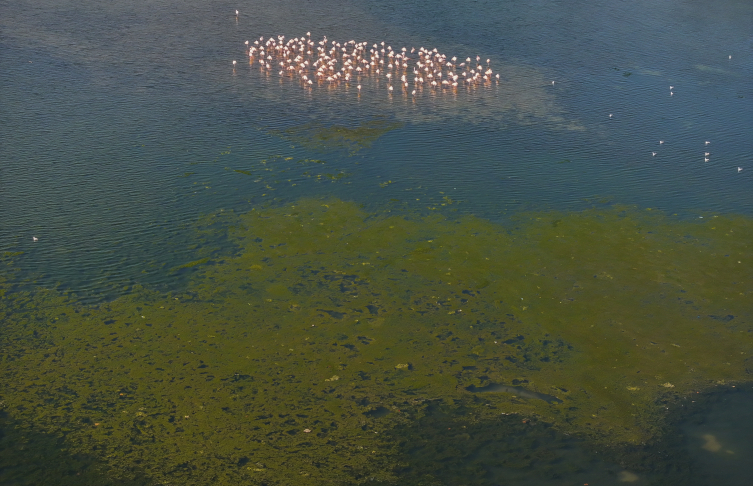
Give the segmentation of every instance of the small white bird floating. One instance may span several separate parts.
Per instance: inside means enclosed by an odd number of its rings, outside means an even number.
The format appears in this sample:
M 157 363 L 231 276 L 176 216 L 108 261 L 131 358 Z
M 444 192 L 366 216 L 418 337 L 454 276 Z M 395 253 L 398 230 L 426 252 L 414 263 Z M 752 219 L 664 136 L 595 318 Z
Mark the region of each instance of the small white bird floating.
M 38 238 L 34 236 L 32 238 L 33 242 L 38 242 Z M 738 169 L 741 170 L 743 169 Z

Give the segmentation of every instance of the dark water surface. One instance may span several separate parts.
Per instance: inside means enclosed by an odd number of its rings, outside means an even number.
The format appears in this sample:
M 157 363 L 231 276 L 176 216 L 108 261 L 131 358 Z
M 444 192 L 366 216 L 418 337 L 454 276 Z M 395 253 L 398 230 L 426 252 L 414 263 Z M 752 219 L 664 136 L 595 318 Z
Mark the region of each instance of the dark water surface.
M 751 443 L 739 433 L 675 425 L 665 410 L 682 415 L 691 396 L 710 397 L 709 423 L 723 427 L 716 390 L 748 386 L 751 377 L 753 196 L 753 6 L 749 1 L 439 2 L 422 1 L 96 2 L 0 0 L 0 313 L 3 317 L 2 447 L 1 484 L 221 484 L 244 481 L 254 484 L 385 482 L 420 484 L 668 484 L 708 477 L 731 485 L 751 482 L 742 460 Z M 502 80 L 470 90 L 388 94 L 385 83 L 303 89 L 298 83 L 249 64 L 243 41 L 273 36 L 300 37 L 310 31 L 313 38 L 431 48 L 451 56 L 488 58 Z M 751 397 L 740 394 L 728 414 L 742 414 Z

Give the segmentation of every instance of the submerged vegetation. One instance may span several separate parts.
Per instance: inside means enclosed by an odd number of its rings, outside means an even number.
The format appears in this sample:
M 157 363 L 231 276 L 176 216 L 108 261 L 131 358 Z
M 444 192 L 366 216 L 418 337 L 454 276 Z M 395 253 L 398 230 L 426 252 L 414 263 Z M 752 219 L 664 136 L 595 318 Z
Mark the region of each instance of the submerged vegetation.
M 555 478 L 574 466 L 543 453 L 518 455 L 514 441 L 568 433 L 602 445 L 622 446 L 651 442 L 661 436 L 665 403 L 719 384 L 745 381 L 753 342 L 751 264 L 752 220 L 726 215 L 686 223 L 634 208 L 522 214 L 505 227 L 470 216 L 450 219 L 441 214 L 425 216 L 407 211 L 372 214 L 341 200 L 304 199 L 281 207 L 256 208 L 244 214 L 219 213 L 204 220 L 206 227 L 223 226 L 239 250 L 234 256 L 203 258 L 182 266 L 193 275 L 187 288 L 169 295 L 141 287 L 111 303 L 87 307 L 54 290 L 19 294 L 0 281 L 2 332 L 2 410 L 20 438 L 55 437 L 55 447 L 77 458 L 84 476 L 101 475 L 121 482 L 146 477 L 149 484 L 345 484 L 372 479 L 397 482 L 408 476 L 427 484 L 444 484 L 426 465 L 432 461 L 457 463 L 464 439 L 509 435 L 501 468 L 534 467 Z M 479 485 L 489 473 L 469 459 L 457 467 L 478 468 Z
M 362 123 L 354 127 L 336 125 L 326 126 L 317 122 L 312 122 L 282 130 L 270 130 L 269 133 L 282 138 L 294 144 L 310 149 L 320 151 L 329 151 L 344 150 L 352 155 L 364 148 L 368 148 L 379 138 L 388 132 L 402 127 L 403 123 L 388 119 L 376 118 Z

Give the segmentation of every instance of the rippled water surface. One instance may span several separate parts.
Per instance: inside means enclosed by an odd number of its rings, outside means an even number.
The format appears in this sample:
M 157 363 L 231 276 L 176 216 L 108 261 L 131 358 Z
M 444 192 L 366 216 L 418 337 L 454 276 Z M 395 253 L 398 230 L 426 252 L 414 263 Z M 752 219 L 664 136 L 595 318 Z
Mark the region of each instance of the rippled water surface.
M 750 182 L 753 166 L 737 174 L 753 160 L 751 89 L 751 10 L 748 2 L 590 2 L 584 5 L 526 2 L 352 2 L 257 2 L 239 6 L 218 2 L 91 3 L 86 2 L 3 2 L 3 31 L 2 248 L 27 251 L 26 268 L 45 273 L 47 282 L 60 282 L 85 292 L 142 278 L 144 260 L 157 264 L 182 258 L 181 225 L 217 208 L 247 209 L 249 199 L 261 198 L 260 188 L 248 177 L 229 171 L 273 155 L 307 158 L 310 153 L 268 132 L 313 121 L 350 126 L 382 116 L 405 124 L 353 157 L 338 150 L 315 156 L 350 174 L 348 185 L 281 187 L 274 196 L 288 200 L 304 194 L 334 193 L 370 204 L 405 197 L 405 190 L 420 187 L 431 197 L 443 190 L 464 203 L 464 211 L 489 217 L 524 207 L 578 209 L 595 197 L 688 215 L 706 211 L 751 214 Z M 451 96 L 421 95 L 416 101 L 375 88 L 357 96 L 352 88 L 303 90 L 275 74 L 266 76 L 244 63 L 243 41 L 261 36 L 302 36 L 308 30 L 313 36 L 434 48 L 451 55 L 488 57 L 503 72 L 505 83 Z M 396 183 L 383 190 L 377 184 L 385 179 Z M 31 236 L 40 237 L 41 245 L 31 245 Z
M 747 242 L 753 211 L 753 4 L 743 0 L 543 2 L 535 1 L 255 1 L 113 2 L 0 0 L 0 279 L 5 331 L 4 424 L 6 449 L 25 442 L 40 455 L 67 448 L 79 466 L 56 470 L 74 485 L 79 477 L 152 484 L 266 481 L 412 481 L 419 484 L 571 484 L 673 481 L 668 464 L 690 465 L 694 454 L 718 453 L 672 442 L 666 463 L 645 461 L 659 449 L 622 451 L 605 460 L 587 440 L 646 446 L 667 427 L 650 403 L 682 408 L 690 393 L 749 380 L 753 369 L 744 346 L 751 333 L 751 248 Z M 129 408 L 99 403 L 78 388 L 98 383 L 117 401 L 150 387 L 154 369 L 116 373 L 149 362 L 176 380 L 197 376 L 230 351 L 207 348 L 188 374 L 156 361 L 161 337 L 144 338 L 145 347 L 102 366 L 71 358 L 110 334 L 85 322 L 139 323 L 147 301 L 157 310 L 191 298 L 206 305 L 159 316 L 156 328 L 203 318 L 174 333 L 220 334 L 220 320 L 227 319 L 232 343 L 258 328 L 267 352 L 232 350 L 264 362 L 290 326 L 336 320 L 336 331 L 312 339 L 366 354 L 323 363 L 310 356 L 288 364 L 304 382 L 318 365 L 323 376 L 374 376 L 373 361 L 388 356 L 390 370 L 423 372 L 419 360 L 439 371 L 416 384 L 377 385 L 356 400 L 335 387 L 313 401 L 331 411 L 333 425 L 318 425 L 329 445 L 307 459 L 317 473 L 262 452 L 242 452 L 236 443 L 258 440 L 252 429 L 232 433 L 215 415 L 190 440 L 233 443 L 210 458 L 177 441 L 171 451 L 117 445 L 118 459 L 100 449 L 106 437 L 69 432 L 81 424 L 158 408 L 169 429 L 185 407 L 204 407 L 215 386 L 180 392 L 173 409 L 151 395 Z M 472 88 L 388 92 L 386 79 L 307 87 L 249 62 L 244 42 L 272 36 L 303 37 L 310 31 L 311 38 L 434 49 L 451 56 L 488 59 L 501 79 Z M 687 352 L 674 366 L 628 350 L 621 334 L 603 337 L 632 360 L 628 371 L 591 378 L 590 368 L 603 368 L 591 319 L 595 315 L 660 353 Z M 342 431 L 356 425 L 369 435 L 378 420 L 397 448 L 382 459 L 354 459 L 348 474 L 326 475 L 341 447 L 370 448 Z M 495 406 L 498 393 L 465 394 L 470 389 L 525 391 L 493 428 L 475 407 Z M 530 298 L 577 301 L 582 293 L 592 300 L 570 315 L 545 306 L 535 320 L 521 318 Z M 383 319 L 414 323 L 416 329 L 427 329 L 444 343 L 442 358 L 402 327 L 380 327 Z M 253 373 L 228 360 L 215 376 L 233 383 Z M 9 484 L 20 484 L 28 463 L 13 458 L 3 465 Z M 281 411 L 247 406 L 246 415 L 287 422 Z M 254 387 L 280 388 L 269 361 Z M 516 350 L 498 362 L 488 347 L 495 338 Z M 252 401 L 249 383 L 240 383 L 226 400 Z M 313 237 L 314 223 L 333 226 L 332 243 Z M 287 391 L 292 409 L 307 399 L 300 385 Z M 429 245 L 441 236 L 470 257 Z M 394 422 L 399 402 L 415 408 L 405 422 Z M 280 457 L 311 447 L 298 442 L 278 447 Z M 633 401 L 650 407 L 639 411 L 605 409 Z M 366 344 L 382 339 L 387 348 L 367 358 Z M 164 454 L 171 471 L 147 463 L 153 454 Z M 550 244 L 566 237 L 574 238 L 570 254 Z M 410 230 L 390 221 L 397 213 L 416 223 Z M 298 468 L 294 478 L 268 472 L 276 467 Z M 350 409 L 368 422 L 344 425 Z M 740 467 L 732 453 L 717 459 L 733 469 Z M 24 386 L 54 390 L 26 398 Z M 348 328 L 368 316 L 371 331 Z M 244 304 L 257 321 L 243 327 Z M 596 392 L 616 384 L 623 395 Z M 631 330 L 622 330 L 621 316 L 630 314 Z M 166 434 L 154 433 L 155 443 L 172 443 Z M 283 302 L 277 310 L 263 310 L 266 301 Z M 747 483 L 749 472 L 724 476 Z M 565 315 L 579 324 L 550 324 Z M 466 479 L 442 472 L 444 462 Z M 652 374 L 650 386 L 631 377 Z M 526 366 L 532 355 L 547 365 Z M 42 430 L 28 425 L 44 415 Z M 532 275 L 557 281 L 533 284 Z M 359 231 L 372 240 L 348 240 Z M 447 279 L 458 291 L 444 295 Z M 683 308 L 658 304 L 666 297 Z M 71 378 L 74 368 L 92 373 Z M 718 347 L 699 350 L 708 339 Z M 411 259 L 433 263 L 411 267 Z M 590 263 L 567 262 L 580 255 Z

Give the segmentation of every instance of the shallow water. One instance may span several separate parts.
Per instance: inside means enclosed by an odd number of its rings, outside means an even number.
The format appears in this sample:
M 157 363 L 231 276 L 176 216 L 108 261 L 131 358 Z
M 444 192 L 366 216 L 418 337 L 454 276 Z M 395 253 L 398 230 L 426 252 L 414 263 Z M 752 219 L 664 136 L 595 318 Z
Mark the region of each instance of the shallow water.
M 582 12 L 560 4 L 517 3 L 425 4 L 419 2 L 333 3 L 264 2 L 235 7 L 219 2 L 82 3 L 57 2 L 4 2 L 2 74 L 4 124 L 2 149 L 3 217 L 0 245 L 7 250 L 28 252 L 24 267 L 46 275 L 39 283 L 59 283 L 88 294 L 144 280 L 171 284 L 159 270 L 161 263 L 191 259 L 183 227 L 200 213 L 222 208 L 242 209 L 265 192 L 251 180 L 231 171 L 273 156 L 322 159 L 351 175 L 347 185 L 286 188 L 273 194 L 280 200 L 325 192 L 377 206 L 395 198 L 416 202 L 407 190 L 421 187 L 428 197 L 443 191 L 463 202 L 465 212 L 493 218 L 523 208 L 580 209 L 596 199 L 658 208 L 685 216 L 708 212 L 752 214 L 749 192 L 752 167 L 738 174 L 736 168 L 753 161 L 753 145 L 747 135 L 752 124 L 749 2 L 590 3 Z M 335 39 L 385 40 L 395 46 L 435 46 L 449 55 L 489 57 L 510 81 L 470 95 L 461 91 L 456 98 L 424 96 L 414 104 L 399 96 L 367 90 L 358 98 L 352 89 L 306 91 L 243 65 L 232 71 L 231 59 L 243 59 L 243 41 L 262 35 L 298 36 L 308 31 Z M 347 150 L 313 154 L 270 133 L 312 122 L 355 126 L 380 115 L 405 124 L 351 158 Z M 32 234 L 42 239 L 42 245 L 30 245 Z M 703 163 L 703 151 L 711 151 L 710 163 Z
M 6 450 L 27 447 L 57 464 L 47 481 L 183 482 L 276 481 L 323 481 L 410 480 L 455 484 L 439 465 L 450 463 L 480 484 L 610 481 L 674 482 L 693 453 L 677 453 L 661 464 L 634 450 L 665 436 L 661 407 L 698 391 L 750 380 L 750 257 L 753 100 L 752 6 L 746 1 L 602 2 L 582 5 L 530 2 L 258 2 L 234 5 L 221 2 L 5 2 L 0 5 L 0 111 L 4 119 L 0 139 L 0 276 L 5 354 L 2 396 Z M 313 36 L 431 48 L 460 57 L 480 55 L 503 74 L 501 83 L 450 94 L 388 95 L 383 84 L 368 83 L 359 95 L 353 88 L 302 87 L 246 64 L 243 41 L 265 35 L 301 36 L 309 30 Z M 8 481 L 19 481 L 37 466 L 20 452 L 2 466 Z M 452 437 L 457 449 L 444 451 L 444 424 L 473 429 Z M 494 384 L 526 394 L 466 392 Z M 372 455 L 366 436 L 388 436 Z M 593 453 L 607 443 L 618 445 L 607 459 Z M 183 425 L 180 416 L 203 416 L 198 424 Z M 530 397 L 555 396 L 563 405 Z M 347 473 L 332 457 L 349 460 Z M 305 345 L 304 329 L 318 344 Z
M 719 483 L 740 485 L 749 484 L 753 479 L 753 468 L 749 459 L 753 453 L 753 418 L 750 405 L 753 395 L 750 386 L 741 389 L 737 387 L 726 393 L 720 394 L 684 421 L 680 429 L 685 445 L 697 467 L 692 484 L 708 484 Z

